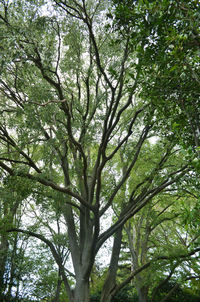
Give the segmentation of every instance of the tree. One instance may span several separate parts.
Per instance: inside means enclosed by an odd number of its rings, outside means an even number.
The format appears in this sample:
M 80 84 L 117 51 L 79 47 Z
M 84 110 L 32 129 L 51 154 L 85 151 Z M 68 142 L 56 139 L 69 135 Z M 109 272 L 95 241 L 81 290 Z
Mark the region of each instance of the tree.
M 198 280 L 199 276 L 198 272 L 193 270 L 192 267 L 198 266 L 199 238 L 200 234 L 190 229 L 185 227 L 185 212 L 186 208 L 182 209 L 182 204 L 186 204 L 189 211 L 195 206 L 197 200 L 191 200 L 191 196 L 177 196 L 172 193 L 165 192 L 158 196 L 159 200 L 154 200 L 146 206 L 140 214 L 135 217 L 133 221 L 128 222 L 125 229 L 127 233 L 132 265 L 131 274 L 133 275 L 139 268 L 143 267 L 145 269 L 135 275 L 133 286 L 134 284 L 137 290 L 139 301 L 148 301 L 148 297 L 152 297 L 150 301 L 154 301 L 157 295 L 158 291 L 162 289 L 168 281 L 172 279 L 182 286 L 187 283 L 190 278 Z M 176 202 L 177 198 L 180 199 L 178 205 Z M 130 273 L 127 277 L 128 281 L 130 278 Z M 151 266 L 145 266 L 148 262 Z M 126 264 L 128 260 L 126 257 Z
M 17 288 L 19 287 L 19 283 L 16 277 L 23 274 L 19 264 L 23 261 L 24 251 L 23 244 L 23 240 L 19 234 L 10 235 L 4 231 L 0 236 L 0 295 L 4 295 L 7 291 L 7 296 L 11 298 L 12 287 L 15 283 Z M 12 177 L 12 181 L 9 176 L 7 177 L 1 177 L 2 183 L 0 190 L 1 194 L 0 200 L 0 204 L 1 214 L 0 219 L 1 227 L 8 226 L 12 226 L 14 223 L 16 227 L 19 227 L 21 223 L 22 215 L 23 210 L 22 203 L 26 198 L 28 194 L 28 187 L 24 188 L 25 182 L 22 183 L 21 179 L 13 178 Z M 16 297 L 18 294 L 18 290 L 16 290 Z M 17 247 L 19 247 L 18 254 L 17 253 Z M 4 299 L 0 296 L 2 300 Z
M 145 206 L 155 196 L 181 179 L 190 169 L 188 160 L 184 159 L 173 165 L 168 164 L 175 155 L 181 153 L 174 139 L 161 134 L 159 127 L 160 120 L 156 112 L 156 104 L 139 94 L 144 75 L 145 63 L 135 52 L 129 36 L 120 41 L 105 16 L 111 3 L 104 1 L 53 0 L 48 2 L 40 1 L 17 1 L 9 2 L 1 0 L 0 17 L 0 25 L 2 34 L 0 91 L 1 95 L 0 112 L 0 136 L 1 148 L 0 165 L 4 178 L 23 180 L 28 188 L 28 197 L 23 199 L 24 204 L 34 199 L 34 206 L 39 210 L 41 206 L 46 213 L 54 213 L 54 219 L 64 220 L 63 230 L 65 241 L 61 240 L 62 245 L 69 249 L 73 265 L 73 273 L 66 269 L 66 265 L 54 241 L 49 238 L 42 227 L 38 230 L 33 225 L 20 227 L 4 225 L 0 230 L 11 233 L 16 232 L 37 238 L 48 246 L 59 269 L 70 302 L 86 302 L 90 301 L 89 282 L 96 256 L 102 246 L 109 237 L 114 236 L 114 240 L 110 266 L 104 287 L 101 300 L 108 302 L 113 298 L 110 294 L 115 280 L 121 246 L 122 230 L 125 223 Z M 150 169 L 133 183 L 133 176 L 145 145 L 149 144 L 150 137 L 160 135 L 158 147 L 163 151 L 155 158 L 151 159 Z M 113 218 L 111 225 L 104 229 L 104 217 L 115 205 L 119 205 L 119 211 Z
M 118 291 L 131 282 L 133 288 L 137 289 L 139 301 L 147 301 L 148 298 L 154 300 L 159 289 L 164 286 L 171 277 L 183 286 L 191 274 L 191 269 L 194 273 L 193 266 L 198 266 L 199 238 L 199 231 L 195 228 L 195 224 L 199 222 L 198 214 L 195 209 L 198 207 L 198 198 L 195 194 L 194 189 L 190 192 L 191 186 L 182 183 L 170 187 L 154 197 L 144 208 L 124 225 L 123 242 L 120 253 L 120 257 L 117 261 L 118 265 L 114 276 L 112 273 L 112 279 L 113 285 L 109 290 L 110 296 L 115 296 Z M 138 161 L 136 169 L 131 181 L 141 181 L 145 174 L 149 169 L 149 164 L 148 156 L 153 156 L 157 157 L 159 153 L 156 145 L 146 148 L 149 152 Z M 117 216 L 120 207 L 117 203 L 113 208 Z M 199 279 L 199 274 L 196 270 L 191 279 Z M 175 161 L 180 161 L 182 158 L 173 158 L 173 161 L 167 164 L 173 165 Z M 194 223 L 194 226 L 189 227 L 191 219 Z M 109 272 L 113 272 L 113 264 Z M 190 180 L 193 178 L 190 174 Z M 143 152 L 146 150 L 144 146 Z M 158 150 L 162 153 L 162 149 Z

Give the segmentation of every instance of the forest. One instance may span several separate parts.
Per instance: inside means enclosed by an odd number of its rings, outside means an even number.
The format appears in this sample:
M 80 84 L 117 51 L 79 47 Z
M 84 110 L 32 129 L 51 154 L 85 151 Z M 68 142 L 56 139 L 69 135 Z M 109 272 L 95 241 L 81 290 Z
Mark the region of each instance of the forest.
M 0 302 L 200 302 L 200 91 L 200 0 L 0 0 Z

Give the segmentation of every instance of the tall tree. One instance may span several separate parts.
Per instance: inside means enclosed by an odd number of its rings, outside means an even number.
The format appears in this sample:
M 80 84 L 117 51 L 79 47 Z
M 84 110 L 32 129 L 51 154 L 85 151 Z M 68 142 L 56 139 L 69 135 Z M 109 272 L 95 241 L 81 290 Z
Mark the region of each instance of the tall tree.
M 34 198 L 36 207 L 44 204 L 44 210 L 59 213 L 56 217 L 65 221 L 66 245 L 69 249 L 73 265 L 73 287 L 66 272 L 64 261 L 53 242 L 46 237 L 42 226 L 37 233 L 34 225 L 23 228 L 4 226 L 4 232 L 18 232 L 38 238 L 49 247 L 59 268 L 70 302 L 86 302 L 90 301 L 89 282 L 96 255 L 106 240 L 115 234 L 109 276 L 115 276 L 120 247 L 122 227 L 134 214 L 138 212 L 156 195 L 182 178 L 189 170 L 188 163 L 185 159 L 173 165 L 168 165 L 172 157 L 179 152 L 175 142 L 159 132 L 159 120 L 154 102 L 145 97 L 138 97 L 144 78 L 145 63 L 135 51 L 129 36 L 119 41 L 109 21 L 105 21 L 110 3 L 102 0 L 98 2 L 69 0 L 36 1 L 0 1 L 0 27 L 2 35 L 1 51 L 0 102 L 0 141 L 1 145 L 0 166 L 5 176 L 9 175 L 11 179 L 23 179 L 31 189 L 24 203 Z M 162 150 L 156 159 L 150 159 L 151 164 L 145 174 L 135 182 L 131 181 L 144 147 L 148 143 L 150 137 L 160 135 L 159 145 Z M 119 206 L 119 212 L 108 227 L 104 228 L 103 218 L 117 202 Z M 112 278 L 108 277 L 102 301 L 110 301 L 111 297 L 108 293 L 113 285 Z

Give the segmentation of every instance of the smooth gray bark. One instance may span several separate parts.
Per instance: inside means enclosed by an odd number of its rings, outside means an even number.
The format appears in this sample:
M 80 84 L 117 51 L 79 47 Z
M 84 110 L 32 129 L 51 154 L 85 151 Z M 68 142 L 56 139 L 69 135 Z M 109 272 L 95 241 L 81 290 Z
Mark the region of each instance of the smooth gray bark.
M 89 280 L 85 280 L 82 278 L 81 278 L 77 280 L 77 282 L 74 292 L 74 302 L 88 302 L 90 301 L 89 286 Z

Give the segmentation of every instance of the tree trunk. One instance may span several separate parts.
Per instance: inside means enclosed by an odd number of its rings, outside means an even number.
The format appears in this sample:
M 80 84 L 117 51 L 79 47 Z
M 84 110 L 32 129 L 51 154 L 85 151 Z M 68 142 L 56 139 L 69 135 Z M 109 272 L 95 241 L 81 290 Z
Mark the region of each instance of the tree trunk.
M 14 282 L 16 271 L 16 266 L 17 246 L 18 238 L 18 234 L 17 232 L 14 236 L 14 240 L 13 244 L 11 257 L 10 262 L 10 276 L 8 288 L 7 294 L 8 298 L 8 300 L 10 299 L 11 301 L 12 295 L 12 288 L 14 284 Z
M 57 285 L 55 297 L 53 298 L 52 302 L 59 302 L 59 299 L 62 282 L 61 273 L 60 267 L 59 269 L 58 276 Z
M 118 266 L 119 256 L 121 247 L 122 235 L 122 228 L 121 228 L 116 232 L 113 244 L 112 254 L 110 262 L 110 264 L 106 280 L 105 280 L 101 296 L 101 302 L 109 302 L 111 301 L 113 296 L 112 294 L 113 290 L 116 286 L 116 278 Z
M 179 286 L 178 282 L 176 285 L 175 283 L 175 285 L 169 292 L 161 301 L 161 302 L 170 301 L 169 299 L 173 293 Z
M 9 245 L 6 234 L 1 236 L 0 245 L 0 298 L 2 293 L 3 294 L 5 289 L 5 285 L 4 276 L 6 265 L 7 256 Z
M 147 287 L 143 287 L 141 288 L 137 288 L 138 298 L 139 302 L 147 302 L 148 300 L 148 289 Z
M 89 280 L 85 280 L 82 278 L 80 278 L 77 282 L 74 292 L 74 301 L 72 302 L 88 302 L 90 301 L 89 286 Z

